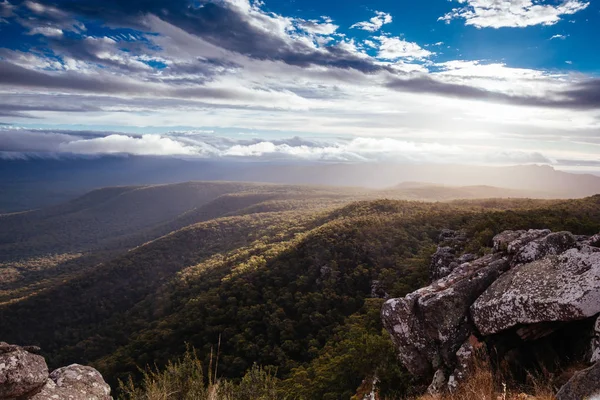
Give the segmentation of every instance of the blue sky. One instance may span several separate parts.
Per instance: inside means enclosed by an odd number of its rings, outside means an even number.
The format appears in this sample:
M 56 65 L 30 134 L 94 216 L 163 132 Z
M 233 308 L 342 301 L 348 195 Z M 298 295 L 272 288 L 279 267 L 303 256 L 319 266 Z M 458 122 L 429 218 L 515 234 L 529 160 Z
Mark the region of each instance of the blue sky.
M 444 0 L 418 1 L 180 0 L 118 1 L 114 0 L 1 0 L 0 13 L 0 155 L 17 158 L 31 153 L 56 154 L 124 153 L 203 157 L 287 158 L 332 161 L 385 161 L 488 164 L 543 163 L 566 169 L 596 169 L 600 163 L 600 20 L 600 5 L 592 0 Z

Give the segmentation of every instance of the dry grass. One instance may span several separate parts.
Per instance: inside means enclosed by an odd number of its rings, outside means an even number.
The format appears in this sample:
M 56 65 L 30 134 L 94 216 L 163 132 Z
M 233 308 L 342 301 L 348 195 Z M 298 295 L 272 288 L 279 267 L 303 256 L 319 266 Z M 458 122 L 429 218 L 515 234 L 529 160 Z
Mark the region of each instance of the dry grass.
M 521 388 L 511 388 L 504 382 L 511 381 L 510 377 L 501 373 L 494 374 L 488 362 L 480 359 L 475 362 L 471 372 L 470 378 L 460 384 L 456 391 L 439 395 L 427 395 L 419 397 L 417 400 L 555 400 L 553 380 L 551 376 L 547 374 L 542 374 L 539 376 L 530 375 L 529 379 L 531 383 L 526 391 Z

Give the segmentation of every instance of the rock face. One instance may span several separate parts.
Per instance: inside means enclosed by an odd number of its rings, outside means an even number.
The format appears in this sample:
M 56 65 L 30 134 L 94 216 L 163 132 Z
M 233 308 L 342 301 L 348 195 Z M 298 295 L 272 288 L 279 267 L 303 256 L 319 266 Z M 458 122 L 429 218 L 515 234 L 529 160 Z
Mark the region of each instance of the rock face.
M 484 335 L 490 335 L 510 328 L 519 324 L 531 324 L 550 321 L 572 321 L 594 316 L 600 312 L 600 253 L 597 248 L 586 247 L 582 249 L 571 249 L 558 256 L 548 256 L 533 262 L 515 267 L 496 280 L 484 294 L 478 298 L 471 308 L 471 315 L 479 332 Z
M 477 258 L 470 254 L 459 255 L 466 245 L 465 235 L 444 231 L 440 237 L 440 246 L 432 259 L 430 274 L 434 279 L 433 283 L 402 298 L 388 300 L 382 308 L 382 320 L 398 350 L 399 358 L 410 372 L 419 377 L 435 378 L 432 387 L 439 388 L 441 376 L 448 377 L 451 388 L 467 375 L 466 357 L 472 354 L 471 343 L 514 328 L 522 340 L 535 340 L 550 334 L 565 323 L 593 317 L 600 313 L 600 247 L 600 235 L 589 237 L 575 236 L 568 232 L 552 232 L 548 230 L 506 231 L 493 238 L 493 253 Z M 591 343 L 592 357 L 600 357 L 600 344 Z M 600 335 L 600 326 L 597 326 L 596 343 Z
M 75 364 L 58 369 L 49 374 L 47 365 L 43 357 L 31 353 L 32 348 L 25 348 L 0 342 L 0 399 L 43 400 L 111 400 L 110 389 L 98 371 L 92 368 Z
M 596 363 L 591 367 L 582 371 L 577 372 L 560 390 L 556 395 L 557 400 L 578 400 L 587 399 L 592 400 L 600 398 L 600 363 Z
M 398 348 L 400 359 L 410 372 L 418 376 L 427 376 L 441 367 L 448 367 L 454 364 L 456 353 L 473 331 L 469 316 L 469 308 L 473 303 L 509 266 L 508 259 L 496 254 L 486 256 L 474 262 L 463 264 L 446 277 L 401 299 L 392 299 L 383 304 L 382 314 L 384 326 L 392 334 L 392 339 Z
M 456 268 L 461 264 L 472 259 L 468 259 L 468 256 L 461 259 L 457 255 L 464 247 L 467 238 L 465 233 L 460 231 L 455 231 L 446 229 L 441 232 L 438 239 L 440 244 L 436 252 L 432 257 L 430 265 L 430 279 L 433 281 L 446 277 Z
M 594 363 L 600 361 L 600 315 L 595 322 L 593 334 L 590 351 L 591 355 L 590 356 L 590 362 Z
M 47 366 L 43 357 L 31 353 L 20 347 L 0 342 L 0 399 L 18 398 L 35 392 L 41 388 L 46 382 L 49 375 Z

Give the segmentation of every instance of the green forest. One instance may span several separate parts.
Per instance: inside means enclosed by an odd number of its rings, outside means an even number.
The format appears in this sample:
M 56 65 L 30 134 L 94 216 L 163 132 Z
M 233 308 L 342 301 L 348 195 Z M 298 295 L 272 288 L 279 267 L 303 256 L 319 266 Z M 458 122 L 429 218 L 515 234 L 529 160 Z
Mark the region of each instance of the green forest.
M 223 398 L 241 398 L 251 387 L 261 391 L 247 398 L 348 399 L 368 389 L 368 382 L 377 376 L 377 388 L 384 398 L 402 398 L 421 388 L 399 364 L 388 334 L 382 328 L 380 314 L 383 297 L 400 297 L 428 283 L 429 263 L 442 229 L 464 230 L 469 238 L 465 252 L 488 253 L 494 235 L 506 229 L 548 228 L 557 231 L 566 229 L 576 234 L 593 234 L 600 231 L 600 195 L 578 200 L 547 201 L 519 199 L 430 202 L 381 199 L 356 201 L 350 196 L 319 195 L 267 196 L 263 193 L 251 201 L 239 201 L 226 212 L 177 216 L 173 220 L 185 219 L 187 226 L 161 222 L 178 229 L 122 252 L 85 252 L 93 261 L 81 269 L 70 267 L 49 275 L 42 287 L 4 286 L 0 315 L 3 340 L 40 346 L 53 367 L 75 362 L 96 366 L 121 398 L 140 399 L 140 386 L 150 390 L 152 382 L 189 388 L 190 399 L 207 395 L 207 390 L 221 390 Z M 186 377 L 193 376 L 198 386 L 178 375 L 183 370 Z M 171 371 L 168 383 L 161 371 Z

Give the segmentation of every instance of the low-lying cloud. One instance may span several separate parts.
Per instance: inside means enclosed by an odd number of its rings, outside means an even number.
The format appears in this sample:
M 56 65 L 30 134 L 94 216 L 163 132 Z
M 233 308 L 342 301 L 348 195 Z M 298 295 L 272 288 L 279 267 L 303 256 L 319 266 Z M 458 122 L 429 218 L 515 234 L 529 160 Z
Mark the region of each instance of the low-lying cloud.
M 390 138 L 370 138 L 364 137 L 348 138 L 308 139 L 297 137 L 277 139 L 264 139 L 259 137 L 235 139 L 219 136 L 203 131 L 175 131 L 162 134 L 143 134 L 139 135 L 111 132 L 33 130 L 0 127 L 0 150 L 5 158 L 17 158 L 32 154 L 38 157 L 44 154 L 53 157 L 64 155 L 94 155 L 117 154 L 146 155 L 238 160 L 274 161 L 347 162 L 450 163 L 469 164 L 499 164 L 554 163 L 551 159 L 538 152 L 514 151 L 507 150 L 499 151 L 491 149 L 477 152 L 467 146 L 436 143 L 428 143 Z

